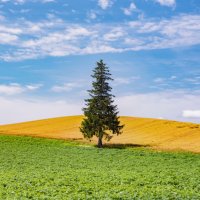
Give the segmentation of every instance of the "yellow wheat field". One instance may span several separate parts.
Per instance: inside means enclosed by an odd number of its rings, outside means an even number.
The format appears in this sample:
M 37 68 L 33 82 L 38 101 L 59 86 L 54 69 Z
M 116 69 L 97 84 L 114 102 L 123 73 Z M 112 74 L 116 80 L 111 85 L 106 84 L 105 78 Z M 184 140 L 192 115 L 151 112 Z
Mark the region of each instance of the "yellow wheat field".
M 196 152 L 200 152 L 200 125 L 196 124 L 180 122 L 166 120 L 162 120 L 146 118 L 126 117 L 121 117 L 120 120 L 125 125 L 123 134 L 119 136 L 115 136 L 112 138 L 111 143 L 125 144 L 148 145 L 152 147 L 152 148 L 168 150 L 182 150 Z M 81 140 L 83 139 L 82 135 L 79 130 L 79 127 L 83 116 L 70 116 L 66 117 L 62 117 L 28 122 L 15 124 L 7 125 L 0 126 L 0 133 L 3 134 L 20 135 L 24 135 L 38 137 L 54 138 L 63 139 L 76 139 Z

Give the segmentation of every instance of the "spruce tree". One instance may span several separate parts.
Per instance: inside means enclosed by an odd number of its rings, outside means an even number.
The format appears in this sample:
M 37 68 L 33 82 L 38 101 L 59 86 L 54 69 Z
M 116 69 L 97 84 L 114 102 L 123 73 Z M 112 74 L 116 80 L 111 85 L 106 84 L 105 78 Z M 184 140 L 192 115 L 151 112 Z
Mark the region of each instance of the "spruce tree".
M 80 130 L 83 134 L 84 138 L 91 139 L 95 135 L 98 139 L 98 147 L 101 148 L 103 147 L 102 140 L 104 139 L 108 141 L 112 138 L 112 134 L 118 135 L 122 133 L 122 129 L 124 125 L 121 125 L 119 120 L 117 106 L 113 105 L 114 101 L 113 99 L 114 95 L 111 94 L 112 89 L 110 85 L 109 86 L 109 81 L 112 81 L 111 75 L 107 66 L 103 62 L 101 59 L 97 64 L 97 65 L 93 71 L 92 79 L 93 77 L 94 81 L 92 83 L 92 89 L 88 90 L 90 98 L 85 100 L 86 106 L 83 110 L 85 117 L 81 124 Z

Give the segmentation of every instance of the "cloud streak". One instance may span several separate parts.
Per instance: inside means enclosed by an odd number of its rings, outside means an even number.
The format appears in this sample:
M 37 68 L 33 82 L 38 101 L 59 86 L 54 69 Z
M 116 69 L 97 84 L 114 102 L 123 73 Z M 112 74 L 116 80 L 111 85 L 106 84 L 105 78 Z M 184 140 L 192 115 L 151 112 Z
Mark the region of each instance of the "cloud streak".
M 49 19 L 36 22 L 33 22 L 22 19 L 14 22 L 12 21 L 4 20 L 0 25 L 0 46 L 4 47 L 0 53 L 0 59 L 6 61 L 17 61 L 29 59 L 33 59 L 42 57 L 51 56 L 55 57 L 73 55 L 82 55 L 131 51 L 158 49 L 182 47 L 200 44 L 200 15 L 180 15 L 169 19 L 164 19 L 160 21 L 153 19 L 147 19 L 125 22 L 117 25 L 115 24 L 72 24 L 53 16 L 49 17 Z
M 56 85 L 51 88 L 52 91 L 55 92 L 59 93 L 62 92 L 69 92 L 76 88 L 80 88 L 84 86 L 79 82 L 68 82 L 70 83 L 66 83 L 62 85 Z
M 23 4 L 29 2 L 36 2 L 47 3 L 54 2 L 57 0 L 0 0 L 0 3 L 5 3 L 10 2 L 16 4 Z
M 41 84 L 31 85 L 27 85 L 23 86 L 17 83 L 12 83 L 7 85 L 5 84 L 0 84 L 0 94 L 5 95 L 10 95 L 8 96 L 20 94 L 25 92 L 32 91 L 39 89 L 39 88 L 43 86 Z
M 163 6 L 167 6 L 170 7 L 175 6 L 176 2 L 175 0 L 154 0 L 157 2 L 161 5 Z

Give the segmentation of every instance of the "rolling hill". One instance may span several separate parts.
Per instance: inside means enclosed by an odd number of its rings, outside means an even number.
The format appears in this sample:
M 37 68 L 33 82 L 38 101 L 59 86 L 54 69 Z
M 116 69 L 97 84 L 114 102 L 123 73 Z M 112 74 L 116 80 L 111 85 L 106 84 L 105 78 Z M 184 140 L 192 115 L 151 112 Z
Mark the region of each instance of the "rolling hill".
M 179 122 L 175 121 L 154 119 L 147 118 L 125 117 L 120 117 L 121 121 L 125 126 L 123 134 L 119 136 L 114 136 L 111 141 L 111 143 L 118 144 L 132 144 L 144 146 L 151 146 L 152 148 L 168 150 L 180 150 L 196 152 L 200 152 L 200 125 L 191 123 Z M 69 116 L 67 117 L 63 117 L 40 120 L 27 122 L 8 125 L 4 125 L 0 126 L 0 134 L 19 135 L 24 135 L 28 136 L 41 137 L 63 139 L 70 139 L 83 140 L 82 134 L 79 131 L 79 127 L 83 116 Z M 94 138 L 93 142 L 96 140 Z

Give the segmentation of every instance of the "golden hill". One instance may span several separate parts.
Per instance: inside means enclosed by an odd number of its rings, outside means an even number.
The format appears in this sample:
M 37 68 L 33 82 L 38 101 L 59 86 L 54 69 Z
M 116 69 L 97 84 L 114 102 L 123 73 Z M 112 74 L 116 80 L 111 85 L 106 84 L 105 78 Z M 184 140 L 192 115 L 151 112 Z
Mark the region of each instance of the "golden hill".
M 123 134 L 119 136 L 114 136 L 111 141 L 111 143 L 129 144 L 144 145 L 149 145 L 154 148 L 160 149 L 171 150 L 183 150 L 187 151 L 200 152 L 200 125 L 191 123 L 178 122 L 174 121 L 153 119 L 147 118 L 125 117 L 120 117 L 121 121 L 125 126 Z M 82 135 L 79 131 L 80 124 L 83 117 L 81 116 L 70 116 L 68 117 L 64 117 L 41 120 L 21 123 L 8 125 L 4 125 L 0 126 L 0 133 L 2 134 L 23 135 L 39 137 L 55 138 L 62 139 L 83 139 Z

